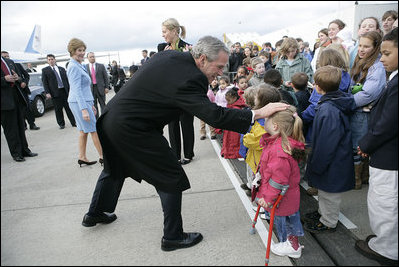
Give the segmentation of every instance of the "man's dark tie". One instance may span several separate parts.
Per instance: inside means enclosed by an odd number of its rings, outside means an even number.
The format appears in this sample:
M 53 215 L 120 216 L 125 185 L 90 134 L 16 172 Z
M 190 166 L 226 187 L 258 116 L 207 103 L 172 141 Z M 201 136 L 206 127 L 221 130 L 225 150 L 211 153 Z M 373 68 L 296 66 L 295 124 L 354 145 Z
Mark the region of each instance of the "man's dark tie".
M 64 88 L 64 86 L 60 77 L 58 73 L 55 69 L 55 67 L 52 67 L 54 72 L 57 79 L 58 87 L 60 88 Z
M 4 62 L 3 61 L 2 59 L 1 62 L 1 68 L 5 75 L 5 76 L 10 75 L 11 75 L 11 74 L 8 69 Z M 10 85 L 12 88 L 14 85 L 14 83 L 11 82 Z

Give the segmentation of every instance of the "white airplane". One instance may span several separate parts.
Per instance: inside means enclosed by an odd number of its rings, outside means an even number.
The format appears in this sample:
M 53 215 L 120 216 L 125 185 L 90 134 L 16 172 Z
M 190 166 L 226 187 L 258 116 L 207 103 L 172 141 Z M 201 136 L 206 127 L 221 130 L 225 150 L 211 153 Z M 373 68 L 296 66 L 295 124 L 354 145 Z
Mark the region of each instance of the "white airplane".
M 18 51 L 7 51 L 10 55 L 10 59 L 17 63 L 21 63 L 25 68 L 27 63 L 30 63 L 35 66 L 45 64 L 47 63 L 47 54 L 42 54 L 41 29 L 41 25 L 35 25 L 24 52 Z M 64 54 L 54 54 L 55 57 L 58 63 L 68 61 L 70 60 L 70 56 L 68 52 Z M 104 57 L 116 54 L 113 54 L 108 53 L 103 55 L 96 55 L 96 57 Z
M 43 64 L 47 63 L 47 54 L 41 53 L 42 49 L 41 44 L 41 25 L 35 25 L 24 52 L 18 51 L 8 51 L 12 60 L 17 63 L 21 63 L 24 65 L 27 63 L 32 63 L 32 65 L 36 65 Z M 65 61 L 69 60 L 69 54 L 63 54 L 61 55 L 55 55 L 58 61 Z M 61 59 L 58 57 L 65 57 L 68 56 L 68 58 Z

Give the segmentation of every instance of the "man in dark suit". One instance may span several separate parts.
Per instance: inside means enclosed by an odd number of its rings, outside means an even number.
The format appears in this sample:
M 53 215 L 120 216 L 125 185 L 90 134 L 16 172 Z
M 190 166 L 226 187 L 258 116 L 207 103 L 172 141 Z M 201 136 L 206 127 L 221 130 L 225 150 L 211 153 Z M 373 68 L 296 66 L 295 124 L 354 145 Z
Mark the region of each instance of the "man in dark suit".
M 37 72 L 36 69 L 33 68 L 31 63 L 27 63 L 27 67 L 26 72 L 30 73 L 35 72 Z
M 65 129 L 65 122 L 63 112 L 63 108 L 65 109 L 67 116 L 73 127 L 76 127 L 76 123 L 73 114 L 70 109 L 67 101 L 69 90 L 69 84 L 66 73 L 65 69 L 56 65 L 56 60 L 54 55 L 48 53 L 47 60 L 49 66 L 42 69 L 42 80 L 44 89 L 46 93 L 46 98 L 52 98 L 53 104 L 54 106 L 56 119 L 60 129 Z
M 24 118 L 27 120 L 30 127 L 30 130 L 38 130 L 41 128 L 36 126 L 35 122 L 35 118 L 31 110 L 31 105 L 30 101 L 29 96 L 31 92 L 28 86 L 30 78 L 29 74 L 23 67 L 20 63 L 14 63 L 20 75 L 20 87 L 25 98 L 27 103 L 27 106 Z M 1 56 L 6 57 L 4 58 L 10 59 L 9 53 L 5 51 L 1 51 Z M 25 130 L 27 127 L 24 119 Z
M 263 118 L 269 116 L 276 111 L 286 109 L 288 105 L 281 103 L 272 103 L 261 109 L 252 111 L 248 110 L 229 109 L 218 106 L 210 101 L 207 96 L 207 86 L 216 77 L 221 74 L 228 60 L 228 50 L 222 42 L 216 38 L 208 36 L 200 39 L 191 52 L 183 52 L 170 50 L 158 53 L 135 73 L 135 78 L 130 80 L 108 103 L 103 113 L 97 122 L 97 130 L 103 149 L 105 165 L 96 185 L 89 211 L 84 217 L 82 223 L 86 227 L 93 226 L 99 223 L 112 223 L 116 218 L 116 214 L 106 214 L 114 212 L 125 178 L 130 177 L 139 182 L 144 180 L 155 187 L 160 197 L 164 215 L 164 233 L 161 242 L 161 250 L 168 251 L 193 246 L 202 240 L 202 235 L 198 233 L 184 233 L 181 212 L 182 192 L 191 186 L 182 167 L 163 134 L 164 126 L 179 116 L 183 111 L 188 112 L 209 124 L 218 128 L 245 133 L 254 119 Z
M 100 105 L 102 115 L 104 109 L 106 105 L 105 101 L 106 99 L 106 95 L 109 90 L 109 81 L 107 72 L 103 64 L 95 63 L 95 56 L 93 52 L 90 52 L 86 55 L 90 63 L 86 65 L 86 69 L 91 77 L 91 86 L 92 92 L 94 99 L 94 105 L 97 111 L 96 118 L 98 119 L 100 113 L 98 108 L 97 101 Z
M 1 122 L 11 155 L 15 161 L 20 162 L 25 161 L 25 157 L 34 157 L 39 154 L 33 152 L 28 148 L 28 144 L 26 138 L 24 126 L 24 116 L 27 103 L 22 92 L 21 86 L 21 80 L 17 68 L 12 60 L 2 57 L 1 58 Z
M 142 53 L 143 59 L 141 59 L 141 65 L 142 65 L 150 59 L 148 56 L 148 51 L 146 50 L 142 50 Z

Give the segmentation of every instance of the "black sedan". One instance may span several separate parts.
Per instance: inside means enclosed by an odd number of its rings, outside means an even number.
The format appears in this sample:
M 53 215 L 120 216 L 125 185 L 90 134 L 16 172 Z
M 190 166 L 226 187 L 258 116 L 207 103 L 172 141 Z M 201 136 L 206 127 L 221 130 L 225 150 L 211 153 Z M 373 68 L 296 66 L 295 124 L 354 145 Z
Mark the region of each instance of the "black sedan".
M 51 99 L 46 99 L 46 95 L 42 82 L 42 77 L 41 73 L 30 73 L 29 88 L 31 92 L 29 96 L 31 105 L 31 109 L 35 117 L 39 117 L 44 115 L 46 109 L 53 107 L 53 104 Z

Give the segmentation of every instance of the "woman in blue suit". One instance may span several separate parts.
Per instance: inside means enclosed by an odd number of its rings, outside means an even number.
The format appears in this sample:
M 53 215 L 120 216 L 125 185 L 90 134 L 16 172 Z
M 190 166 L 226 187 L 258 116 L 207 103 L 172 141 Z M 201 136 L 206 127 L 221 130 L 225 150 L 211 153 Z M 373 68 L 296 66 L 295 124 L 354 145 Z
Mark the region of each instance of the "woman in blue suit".
M 70 39 L 68 46 L 68 51 L 70 54 L 71 58 L 68 64 L 67 71 L 68 80 L 70 85 L 70 89 L 68 98 L 68 102 L 71 110 L 77 123 L 77 127 L 80 132 L 79 139 L 79 156 L 78 163 L 81 167 L 82 164 L 91 165 L 96 163 L 98 161 L 89 161 L 86 156 L 86 146 L 88 133 L 90 133 L 94 144 L 99 154 L 99 162 L 103 165 L 103 154 L 102 149 L 96 130 L 96 120 L 95 115 L 97 111 L 94 106 L 94 100 L 90 86 L 91 81 L 90 77 L 82 63 L 84 58 L 86 47 L 85 43 L 77 38 Z

